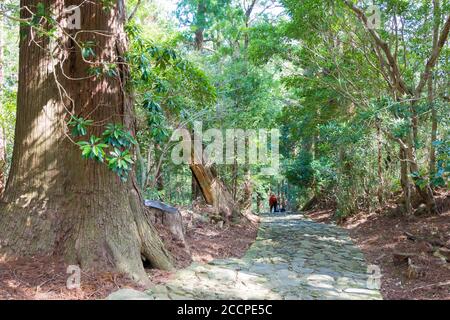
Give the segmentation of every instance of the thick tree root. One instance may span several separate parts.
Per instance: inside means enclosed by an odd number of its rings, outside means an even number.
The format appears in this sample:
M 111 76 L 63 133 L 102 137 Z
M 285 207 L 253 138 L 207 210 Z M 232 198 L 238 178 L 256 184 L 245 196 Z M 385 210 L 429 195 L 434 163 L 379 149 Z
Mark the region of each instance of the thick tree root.
M 0 257 L 11 258 L 38 256 L 62 256 L 66 263 L 77 265 L 86 270 L 109 270 L 127 274 L 133 279 L 143 284 L 148 284 L 148 279 L 143 266 L 142 256 L 155 268 L 167 270 L 172 269 L 172 260 L 165 248 L 156 230 L 151 224 L 140 202 L 139 197 L 134 189 L 123 193 L 128 196 L 128 201 L 124 201 L 126 197 L 112 203 L 98 201 L 98 193 L 95 197 L 83 196 L 75 196 L 70 202 L 70 206 L 63 203 L 55 206 L 48 202 L 42 202 L 21 206 L 17 203 L 0 203 Z

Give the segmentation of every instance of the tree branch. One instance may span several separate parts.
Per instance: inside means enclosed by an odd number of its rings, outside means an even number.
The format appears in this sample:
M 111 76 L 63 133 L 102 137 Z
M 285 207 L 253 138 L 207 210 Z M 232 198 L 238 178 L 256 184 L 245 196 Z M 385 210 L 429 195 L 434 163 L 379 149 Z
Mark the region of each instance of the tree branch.
M 435 44 L 432 51 L 431 55 L 427 61 L 425 68 L 425 70 L 422 74 L 419 83 L 416 88 L 415 92 L 415 96 L 418 97 L 422 92 L 427 81 L 430 76 L 432 70 L 435 65 L 445 43 L 447 41 L 450 30 L 450 15 L 447 19 L 445 24 L 439 35 L 439 40 Z
M 258 0 L 253 0 L 249 7 L 246 9 L 245 16 L 247 17 L 247 21 L 248 21 L 255 5 L 257 1 Z
M 385 133 L 387 137 L 393 141 L 397 142 L 400 146 L 402 149 L 406 151 L 408 148 L 408 147 L 405 142 L 401 139 L 396 137 L 390 132 L 387 130 L 383 128 L 381 128 L 382 132 Z
M 356 16 L 363 24 L 365 28 L 374 40 L 376 45 L 382 50 L 391 68 L 391 72 L 390 72 L 393 83 L 393 87 L 395 87 L 400 93 L 412 95 L 413 93 L 406 85 L 401 75 L 398 65 L 398 61 L 393 56 L 389 47 L 388 43 L 381 39 L 376 31 L 368 27 L 368 20 L 366 16 L 363 11 L 348 0 L 342 0 L 345 5 L 354 12 Z
M 135 15 L 136 14 L 138 9 L 141 4 L 142 1 L 140 0 L 138 0 L 136 4 L 136 5 L 131 13 L 128 18 L 128 21 L 132 20 Z

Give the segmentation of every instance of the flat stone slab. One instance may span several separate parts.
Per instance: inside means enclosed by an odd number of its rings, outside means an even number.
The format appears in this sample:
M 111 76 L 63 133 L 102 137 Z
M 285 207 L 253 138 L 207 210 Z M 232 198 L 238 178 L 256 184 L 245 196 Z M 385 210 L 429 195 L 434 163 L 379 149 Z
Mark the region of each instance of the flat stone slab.
M 372 288 L 373 281 L 369 281 L 369 275 L 362 253 L 352 242 L 345 230 L 336 226 L 317 223 L 309 220 L 300 214 L 289 214 L 277 213 L 263 216 L 257 239 L 242 259 L 220 259 L 204 265 L 195 263 L 183 270 L 179 270 L 167 283 L 156 286 L 143 293 L 127 292 L 118 294 L 121 290 L 112 294 L 113 298 L 123 297 L 140 299 L 145 295 L 150 299 L 204 299 L 209 300 L 232 299 L 244 300 L 251 299 L 290 299 L 346 299 L 369 300 L 382 298 L 379 290 Z
M 112 293 L 107 297 L 107 300 L 153 300 L 153 298 L 144 292 L 132 289 L 119 289 L 119 290 Z
M 168 205 L 162 202 L 155 200 L 145 200 L 144 203 L 145 206 L 148 207 L 154 208 L 168 213 L 172 213 L 174 214 L 178 212 L 178 209 L 174 207 Z

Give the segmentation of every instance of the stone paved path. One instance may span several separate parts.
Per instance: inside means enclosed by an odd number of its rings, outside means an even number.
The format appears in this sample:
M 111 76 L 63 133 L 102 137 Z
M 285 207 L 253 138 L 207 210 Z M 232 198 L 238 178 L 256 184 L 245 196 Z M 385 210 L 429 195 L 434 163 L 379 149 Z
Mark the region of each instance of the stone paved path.
M 264 215 L 257 239 L 242 259 L 215 260 L 206 265 L 196 264 L 177 272 L 174 278 L 164 285 L 159 285 L 146 292 L 148 299 L 382 299 L 378 290 L 367 289 L 367 268 L 362 254 L 351 241 L 345 230 L 335 226 L 316 223 L 308 220 L 300 214 Z M 117 295 L 110 298 L 120 298 L 117 291 Z

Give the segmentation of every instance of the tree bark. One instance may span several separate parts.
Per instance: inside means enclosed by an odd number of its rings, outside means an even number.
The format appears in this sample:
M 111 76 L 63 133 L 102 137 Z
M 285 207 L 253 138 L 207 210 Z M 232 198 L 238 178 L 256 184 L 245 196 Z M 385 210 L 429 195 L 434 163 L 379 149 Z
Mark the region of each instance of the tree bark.
M 199 185 L 193 172 L 191 172 L 191 192 L 192 200 L 194 201 L 199 199 L 201 195 L 201 191 Z
M 232 196 L 223 183 L 216 175 L 213 169 L 202 164 L 198 164 L 192 163 L 190 168 L 196 179 L 206 203 L 213 206 L 221 216 L 230 221 L 233 217 L 238 217 L 239 214 Z
M 237 200 L 238 188 L 238 167 L 237 158 L 235 157 L 233 161 L 232 167 L 231 170 L 231 179 L 232 197 L 233 201 L 236 201 Z
M 246 165 L 244 169 L 244 178 L 245 176 L 242 186 L 242 193 L 239 202 L 239 210 L 245 215 L 247 215 L 251 213 L 252 209 L 253 191 L 253 187 L 251 178 L 251 174 L 250 170 L 249 165 Z
M 252 180 L 250 163 L 250 159 L 247 160 L 249 161 L 245 163 L 243 167 L 244 173 L 244 182 L 242 188 L 242 192 L 240 200 L 239 199 L 240 205 L 240 209 L 245 215 L 250 214 L 252 210 L 253 196 L 253 184 Z M 249 137 L 245 141 L 245 149 L 249 151 Z
M 389 64 L 390 87 L 395 89 L 394 94 L 399 97 L 405 94 L 412 99 L 411 108 L 412 113 L 411 122 L 411 132 L 406 139 L 407 143 L 407 147 L 402 149 L 407 153 L 404 159 L 408 162 L 411 172 L 418 172 L 418 166 L 415 157 L 415 145 L 417 140 L 418 128 L 418 120 L 416 106 L 417 102 L 420 98 L 424 88 L 428 81 L 441 53 L 450 33 L 450 16 L 447 16 L 442 28 L 440 30 L 441 13 L 439 0 L 433 0 L 433 45 L 431 53 L 426 61 L 424 70 L 421 74 L 417 85 L 414 90 L 407 86 L 399 68 L 397 57 L 392 54 L 389 44 L 380 37 L 377 31 L 368 27 L 368 19 L 363 11 L 351 1 L 347 0 L 342 0 L 345 5 L 354 12 L 356 16 L 363 24 L 373 40 L 377 51 L 385 53 L 383 58 L 380 54 L 379 57 L 382 65 Z M 435 203 L 431 188 L 429 184 L 423 189 L 418 188 L 416 183 L 417 190 L 427 205 L 429 212 L 436 212 Z
M 263 208 L 262 199 L 263 201 L 262 197 L 258 191 L 256 194 L 256 209 L 258 214 L 261 213 L 261 212 Z
M 426 204 L 428 212 L 432 214 L 436 214 L 437 212 L 436 204 L 432 190 L 428 181 L 422 189 L 417 183 L 418 177 L 414 175 L 413 179 L 416 190 L 421 197 L 424 203 Z M 417 163 L 414 145 L 414 139 L 412 131 L 407 137 L 407 143 L 408 147 L 406 151 L 407 160 L 409 165 L 410 173 L 419 173 L 419 167 Z
M 88 65 L 83 61 L 80 51 L 68 36 L 60 36 L 60 46 L 55 48 L 53 41 L 43 37 L 38 37 L 39 46 L 32 42 L 30 29 L 22 25 L 20 46 L 18 102 L 14 149 L 11 170 L 4 196 L 4 203 L 0 204 L 0 254 L 11 258 L 35 255 L 56 255 L 64 257 L 67 262 L 88 269 L 121 271 L 142 282 L 148 282 L 141 259 L 142 254 L 155 268 L 172 269 L 171 259 L 157 233 L 146 215 L 134 176 L 124 183 L 108 168 L 91 160 L 82 160 L 79 148 L 67 138 L 65 123 L 69 110 L 79 116 L 88 117 L 98 123 L 112 122 L 123 123 L 128 129 L 133 130 L 133 111 L 131 102 L 124 90 L 127 78 L 127 71 L 122 59 L 126 46 L 126 40 L 123 30 L 125 13 L 124 2 L 119 0 L 111 10 L 105 9 L 100 1 L 21 0 L 21 5 L 36 11 L 37 3 L 42 3 L 58 17 L 62 17 L 64 7 L 81 4 L 82 30 L 98 31 L 77 33 L 78 42 L 94 41 L 96 45 L 96 60 L 118 63 L 118 77 L 87 77 Z M 102 126 L 93 126 L 91 134 L 100 135 L 103 130 Z M 56 50 L 59 59 L 50 56 L 48 49 Z M 28 10 L 21 10 L 21 18 L 29 18 Z M 66 30 L 74 36 L 78 30 Z M 62 87 L 67 94 L 60 95 Z
M 377 170 L 379 185 L 378 184 L 377 194 L 379 205 L 382 206 L 383 204 L 384 185 L 383 170 L 383 166 L 382 162 L 383 158 L 382 149 L 382 136 L 380 120 L 378 118 L 376 121 L 377 143 Z
M 141 191 L 145 191 L 145 185 L 147 178 L 146 164 L 141 152 L 140 146 L 136 146 L 136 177 L 139 188 Z
M 438 125 L 436 108 L 434 103 L 433 84 L 432 77 L 430 77 L 428 84 L 428 100 L 431 110 L 431 138 L 429 150 L 429 174 L 430 178 L 434 177 L 436 170 L 436 151 L 433 143 L 437 140 L 437 129 Z
M 245 9 L 245 26 L 247 30 L 246 31 L 244 35 L 244 48 L 246 49 L 248 48 L 250 39 L 249 40 L 249 35 L 248 31 L 250 22 L 250 18 L 253 10 L 257 2 L 257 0 L 252 0 L 248 7 L 246 8 Z
M 197 200 L 201 200 L 199 198 L 203 195 L 202 192 L 199 182 L 197 179 L 196 174 L 195 176 L 194 171 L 191 170 L 191 191 L 192 199 L 193 201 Z M 195 134 L 194 130 L 191 130 L 190 134 L 192 143 L 195 139 Z M 192 155 L 195 155 L 195 144 L 192 144 Z M 202 146 L 202 150 L 199 150 L 199 152 L 202 152 L 203 148 L 203 144 Z M 202 197 L 205 201 L 206 203 L 206 198 Z
M 409 167 L 405 148 L 402 146 L 400 146 L 400 152 L 399 156 L 400 160 L 400 180 L 403 192 L 404 201 L 405 209 L 407 215 L 410 216 L 413 214 L 411 200 L 411 188 L 408 176 Z
M 203 49 L 204 39 L 204 27 L 206 20 L 206 6 L 204 2 L 204 0 L 200 0 L 198 3 L 197 10 L 197 16 L 196 18 L 197 22 L 195 27 L 196 29 L 194 34 L 195 40 L 195 46 L 196 50 L 200 51 Z
M 156 183 L 156 187 L 158 191 L 163 191 L 164 189 L 164 173 L 162 169 L 162 165 L 158 166 L 157 167 L 155 175 Z M 161 147 L 158 143 L 156 146 L 157 151 L 158 150 L 161 151 Z M 160 155 L 161 158 L 163 156 L 161 152 Z M 170 193 L 168 195 L 170 198 Z
M 226 221 L 239 217 L 239 213 L 232 195 L 223 182 L 218 176 L 213 164 L 209 164 L 209 161 L 203 151 L 203 145 L 200 137 L 196 136 L 194 131 L 191 132 L 191 160 L 190 167 L 192 174 L 193 174 L 205 201 L 207 205 L 212 205 L 215 209 L 217 213 L 221 215 Z
M 428 102 L 431 109 L 431 137 L 429 153 L 429 173 L 430 179 L 433 177 L 436 171 L 436 151 L 433 143 L 437 140 L 437 126 L 438 126 L 436 109 L 434 101 L 433 82 L 433 75 L 432 70 L 430 76 L 428 80 Z M 433 15 L 434 19 L 433 28 L 433 48 L 436 48 L 439 37 L 440 21 L 440 0 L 433 0 Z

